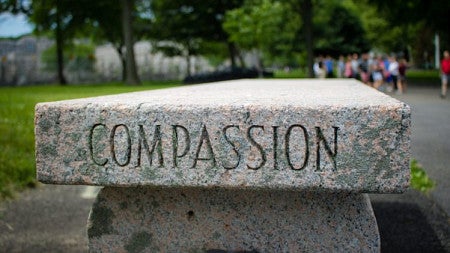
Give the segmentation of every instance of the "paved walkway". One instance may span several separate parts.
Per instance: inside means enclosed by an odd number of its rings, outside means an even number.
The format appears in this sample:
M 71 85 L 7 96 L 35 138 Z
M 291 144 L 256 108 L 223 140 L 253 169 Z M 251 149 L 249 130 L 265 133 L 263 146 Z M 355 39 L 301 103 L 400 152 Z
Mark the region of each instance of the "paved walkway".
M 400 195 L 370 195 L 380 231 L 382 244 L 382 252 L 450 252 L 450 98 L 442 101 L 438 96 L 439 88 L 425 88 L 411 87 L 407 94 L 395 97 L 406 102 L 412 106 L 413 119 L 412 136 L 412 154 L 423 166 L 431 178 L 437 181 L 437 187 L 428 197 L 414 190 L 410 190 Z M 86 221 L 98 187 L 41 185 L 35 189 L 28 190 L 19 195 L 15 200 L 6 202 L 0 204 L 0 252 L 87 252 Z
M 450 217 L 450 98 L 444 99 L 439 98 L 440 89 L 420 88 L 414 88 L 407 94 L 403 96 L 395 96 L 410 105 L 412 109 L 412 156 L 418 160 L 426 170 L 429 176 L 437 182 L 437 186 L 435 190 L 430 193 L 432 197 L 445 211 Z

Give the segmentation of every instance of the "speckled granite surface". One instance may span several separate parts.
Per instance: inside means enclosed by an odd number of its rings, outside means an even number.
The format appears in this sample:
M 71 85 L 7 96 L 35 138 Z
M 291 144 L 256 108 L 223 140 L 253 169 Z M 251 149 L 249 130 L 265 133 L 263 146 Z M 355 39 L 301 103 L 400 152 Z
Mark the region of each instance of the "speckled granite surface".
M 409 179 L 409 161 L 410 111 L 408 106 L 392 98 L 353 80 L 274 80 L 243 80 L 75 100 L 37 104 L 35 118 L 37 177 L 41 182 L 60 184 L 86 184 L 110 186 L 134 186 L 141 185 L 179 187 L 191 187 L 256 188 L 369 192 L 401 192 L 407 187 Z
M 135 187 L 125 188 L 105 187 L 100 192 L 91 212 L 88 225 L 89 247 L 91 252 L 379 252 L 380 240 L 374 215 L 367 194 L 343 193 L 319 193 L 271 190 L 265 191 L 226 189 L 212 189 L 192 188 L 188 189 Z

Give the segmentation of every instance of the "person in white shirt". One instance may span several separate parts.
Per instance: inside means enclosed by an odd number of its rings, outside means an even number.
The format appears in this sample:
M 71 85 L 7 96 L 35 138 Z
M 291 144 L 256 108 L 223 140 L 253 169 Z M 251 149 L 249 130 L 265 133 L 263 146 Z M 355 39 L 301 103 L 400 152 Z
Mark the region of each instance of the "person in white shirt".
M 392 81 L 392 86 L 393 90 L 397 90 L 397 94 L 403 92 L 399 89 L 398 88 L 397 82 L 398 82 L 399 69 L 399 65 L 397 61 L 395 56 L 393 56 L 389 58 L 389 66 L 388 70 L 390 73 Z

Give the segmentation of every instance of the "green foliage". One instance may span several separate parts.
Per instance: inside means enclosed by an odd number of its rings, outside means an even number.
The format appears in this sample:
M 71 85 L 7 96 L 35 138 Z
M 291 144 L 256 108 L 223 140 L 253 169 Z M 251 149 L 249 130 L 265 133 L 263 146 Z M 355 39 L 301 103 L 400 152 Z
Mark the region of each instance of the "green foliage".
M 154 43 L 152 46 L 152 51 L 155 52 L 161 52 L 165 55 L 170 57 L 179 56 L 183 56 L 184 53 L 183 50 L 182 46 L 174 43 L 166 42 L 162 42 L 160 43 Z
M 235 8 L 241 4 L 242 0 L 222 1 L 204 1 L 186 0 L 181 2 L 176 0 L 153 0 L 151 6 L 153 13 L 153 21 L 151 30 L 149 36 L 158 41 L 171 41 L 183 45 L 184 49 L 188 51 L 191 56 L 199 49 L 200 43 L 212 41 L 226 43 L 229 37 L 222 28 L 222 22 L 226 11 Z
M 420 31 L 423 29 L 424 23 L 422 22 L 405 22 L 402 20 L 393 21 L 391 16 L 387 15 L 391 10 L 387 12 L 383 8 L 379 8 L 374 4 L 367 1 L 357 1 L 347 0 L 346 5 L 356 13 L 359 13 L 364 27 L 367 32 L 367 36 L 371 44 L 376 48 L 385 52 L 395 52 L 412 53 L 414 54 L 414 58 L 420 60 L 423 54 L 423 50 L 416 47 L 415 46 L 413 52 L 409 52 L 409 47 L 416 44 L 422 37 L 428 35 Z M 401 5 L 397 6 L 393 5 L 388 8 L 402 8 Z M 426 48 L 426 51 L 433 51 L 433 46 Z M 431 38 L 428 36 L 425 40 L 431 42 Z M 416 51 L 422 51 L 418 55 Z M 404 9 L 400 11 L 406 13 Z
M 229 51 L 230 55 L 234 55 L 235 51 L 225 47 L 228 43 L 228 36 L 222 28 L 222 22 L 226 11 L 235 8 L 241 4 L 242 0 L 230 0 L 208 1 L 186 0 L 182 1 L 172 0 L 155 0 L 151 2 L 152 16 L 151 28 L 148 36 L 154 40 L 155 49 L 169 56 L 174 56 L 178 55 L 186 58 L 188 67 L 186 75 L 190 75 L 190 57 L 201 53 L 210 58 L 213 62 L 217 62 L 223 56 L 223 52 Z M 223 43 L 224 46 L 217 46 L 217 43 Z M 217 49 L 221 50 L 221 52 L 212 51 Z
M 95 46 L 91 44 L 81 43 L 79 44 L 77 43 L 66 49 L 67 51 L 66 55 L 68 56 L 69 61 L 67 65 L 67 70 L 78 71 L 85 71 L 92 72 L 94 71 L 95 57 L 94 55 L 95 51 Z
M 367 38 L 370 43 L 380 49 L 385 50 L 384 44 L 386 40 L 391 41 L 396 37 L 392 33 L 392 28 L 386 19 L 379 12 L 379 11 L 374 4 L 371 4 L 366 1 L 344 0 L 341 4 L 352 13 L 360 18 L 363 27 L 366 32 Z
M 447 0 L 435 0 L 431 1 L 411 0 L 403 1 L 405 0 L 368 0 L 368 2 L 376 5 L 381 13 L 390 24 L 399 24 L 400 26 L 413 24 L 424 21 L 427 26 L 431 27 L 434 32 L 447 33 L 450 26 L 449 12 L 450 10 L 450 2 Z
M 393 52 L 403 51 L 413 55 L 417 66 L 423 67 L 431 59 L 425 59 L 423 54 L 433 52 L 434 48 L 432 41 L 436 33 L 440 35 L 440 40 L 441 48 L 450 48 L 450 35 L 447 30 L 450 26 L 450 20 L 449 16 L 450 10 L 450 1 L 446 0 L 435 0 L 431 1 L 411 0 L 406 1 L 396 0 L 366 0 L 365 2 L 375 7 L 377 11 L 377 15 L 384 20 L 386 29 L 371 32 L 380 36 L 380 44 L 376 43 L 375 45 Z
M 242 7 L 226 12 L 225 19 L 223 26 L 224 30 L 230 35 L 230 41 L 234 42 L 244 49 L 250 50 L 255 49 L 261 52 L 264 58 L 275 60 L 285 59 L 292 51 L 292 47 L 294 43 L 295 36 L 301 24 L 299 15 L 293 12 L 289 5 L 280 1 L 270 0 L 248 0 Z
M 52 46 L 42 52 L 41 56 L 41 60 L 44 65 L 44 70 L 49 71 L 54 71 L 57 69 L 56 54 L 56 46 Z
M 411 172 L 411 186 L 412 188 L 422 192 L 425 193 L 429 192 L 430 190 L 434 188 L 436 184 L 433 180 L 428 177 L 424 169 L 418 164 L 417 160 L 413 159 L 411 162 L 410 166 Z
M 32 11 L 29 19 L 35 24 L 35 32 L 39 34 L 48 34 L 48 32 L 55 32 L 58 25 L 64 35 L 64 41 L 67 41 L 71 39 L 81 30 L 85 27 L 86 23 L 82 16 L 86 9 L 86 1 L 82 0 L 73 5 L 73 1 L 66 0 L 49 0 L 45 1 L 32 1 L 31 5 Z
M 218 66 L 223 63 L 224 60 L 229 56 L 227 53 L 227 46 L 225 43 L 210 41 L 203 41 L 200 46 L 199 49 L 198 53 L 206 58 L 212 66 Z
M 248 0 L 239 8 L 227 12 L 223 26 L 230 36 L 230 40 L 236 43 L 242 48 L 249 50 L 256 49 L 261 52 L 265 61 L 273 65 L 286 65 L 293 66 L 306 64 L 305 59 L 306 45 L 302 33 L 306 28 L 302 21 L 301 15 L 305 14 L 302 10 L 305 4 L 302 0 L 289 2 L 273 0 Z M 341 1 L 313 1 L 313 14 L 314 48 L 315 54 L 329 54 L 336 57 L 340 54 L 369 51 L 370 45 L 366 31 L 360 18 L 356 6 L 352 1 L 348 0 L 348 7 Z
M 67 55 L 64 59 L 64 65 L 67 66 L 68 70 L 75 71 L 93 71 L 95 62 L 95 58 L 94 53 L 95 49 L 95 45 L 83 43 L 78 43 L 76 44 L 72 44 L 64 48 L 64 55 Z M 44 64 L 44 70 L 50 71 L 54 71 L 57 69 L 56 54 L 56 46 L 54 45 L 43 51 L 41 56 L 41 60 Z
M 328 4 L 318 10 L 315 16 L 314 21 L 316 28 L 317 38 L 315 42 L 315 50 L 316 54 L 331 55 L 335 57 L 339 56 L 341 54 L 350 54 L 356 52 L 360 53 L 370 51 L 370 45 L 367 39 L 366 33 L 361 20 L 357 14 L 353 12 L 348 8 L 341 4 L 328 3 Z
M 120 93 L 134 91 L 156 89 L 171 87 L 179 85 L 179 82 L 154 83 L 148 82 L 141 86 L 125 86 L 119 83 L 98 84 L 92 85 L 62 86 L 39 86 L 8 88 L 0 88 L 0 133 L 0 146 L 1 150 L 0 155 L 0 199 L 12 197 L 14 191 L 22 189 L 26 187 L 35 185 L 34 129 L 34 105 L 39 102 L 59 100 Z
M 31 10 L 29 5 L 30 5 L 28 1 L 18 0 L 1 0 L 0 3 L 0 13 L 3 12 L 9 12 L 15 15 L 21 13 L 28 14 Z

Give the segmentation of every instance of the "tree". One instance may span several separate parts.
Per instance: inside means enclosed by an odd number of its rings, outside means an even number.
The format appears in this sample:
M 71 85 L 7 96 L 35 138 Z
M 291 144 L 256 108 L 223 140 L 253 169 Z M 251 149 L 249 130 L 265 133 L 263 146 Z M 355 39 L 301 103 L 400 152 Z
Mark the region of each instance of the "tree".
M 314 65 L 313 52 L 314 39 L 313 36 L 313 25 L 312 21 L 313 13 L 313 9 L 312 0 L 300 0 L 301 9 L 300 12 L 302 18 L 303 24 L 303 28 L 307 55 L 308 77 L 312 78 L 314 76 L 313 63 Z
M 291 51 L 296 32 L 299 28 L 299 16 L 292 12 L 289 6 L 279 1 L 267 0 L 259 0 L 255 1 L 247 1 L 242 7 L 227 12 L 225 18 L 223 25 L 225 31 L 230 35 L 229 39 L 240 47 L 249 50 L 255 49 L 259 56 L 259 63 L 257 67 L 261 75 L 262 74 L 263 62 L 263 58 L 274 60 L 276 58 L 282 55 L 286 55 Z
M 224 43 L 220 42 L 210 41 L 203 41 L 200 46 L 198 52 L 199 55 L 201 55 L 206 58 L 209 62 L 209 64 L 216 67 L 222 64 L 225 60 L 229 58 L 229 56 L 228 45 Z M 242 57 L 240 57 L 240 54 L 237 54 L 240 62 L 240 67 L 245 67 L 245 63 L 243 61 Z
M 29 1 L 23 0 L 0 0 L 0 13 L 5 12 L 9 12 L 15 15 L 18 14 L 23 13 L 21 14 L 29 15 L 31 12 L 31 7 Z
M 58 82 L 63 85 L 67 83 L 64 73 L 64 60 L 63 49 L 68 40 L 75 34 L 76 30 L 80 25 L 77 21 L 76 16 L 71 13 L 70 4 L 68 1 L 62 0 L 50 0 L 42 2 L 34 1 L 32 3 L 32 10 L 31 19 L 36 26 L 36 32 L 40 33 L 52 31 L 56 41 L 57 71 Z
M 91 37 L 93 41 L 100 42 L 108 41 L 116 51 L 122 64 L 122 82 L 126 82 L 126 60 L 124 48 L 124 39 L 122 25 L 122 19 L 120 18 L 122 14 L 122 6 L 116 3 L 117 2 L 102 0 L 91 1 L 83 13 L 85 22 L 89 24 L 90 30 L 85 34 Z
M 136 68 L 133 45 L 134 45 L 133 35 L 134 31 L 133 24 L 133 17 L 136 13 L 136 9 L 134 5 L 134 1 L 122 1 L 122 6 L 112 1 L 100 0 L 96 1 L 80 0 L 75 3 L 68 0 L 50 0 L 45 2 L 33 1 L 32 21 L 36 24 L 36 30 L 41 33 L 52 32 L 56 40 L 57 50 L 58 75 L 60 83 L 65 83 L 64 72 L 64 59 L 63 49 L 75 36 L 90 37 L 96 41 L 105 40 L 110 41 L 118 53 L 123 66 L 122 77 L 123 81 L 129 84 L 136 84 L 140 83 L 137 73 Z
M 301 34 L 299 32 L 296 37 L 297 45 L 295 50 L 298 50 L 303 45 L 306 52 L 306 61 L 308 77 L 312 78 L 314 75 L 313 67 L 314 61 L 314 38 L 313 34 L 314 28 L 313 20 L 314 12 L 314 5 L 312 0 L 292 0 L 288 2 L 291 4 L 292 11 L 293 10 L 299 14 L 301 18 L 302 26 L 300 30 Z M 301 43 L 302 40 L 305 43 Z
M 110 42 L 118 54 L 122 65 L 122 81 L 129 84 L 139 84 L 140 82 L 136 67 L 134 56 L 134 50 L 133 46 L 137 35 L 142 38 L 142 32 L 137 33 L 138 30 L 144 30 L 142 27 L 144 23 L 141 17 L 146 10 L 142 7 L 146 7 L 143 1 L 126 1 L 119 4 L 113 1 L 101 0 L 96 1 L 82 0 L 78 0 L 83 2 L 79 4 L 83 6 L 82 11 L 78 13 L 89 29 L 84 29 L 82 36 L 88 36 L 95 41 L 106 41 Z M 139 25 L 139 29 L 135 28 Z M 137 2 L 139 5 L 135 6 Z M 139 6 L 141 9 L 137 10 Z
M 0 0 L 0 13 L 7 12 L 8 12 L 14 15 L 20 14 L 24 14 L 28 16 L 31 14 L 32 10 L 30 1 L 24 0 Z
M 70 70 L 79 72 L 81 71 L 90 72 L 94 72 L 95 59 L 94 54 L 95 48 L 95 44 L 89 44 L 84 42 L 82 43 L 74 43 L 65 47 L 64 48 L 64 53 L 67 57 L 64 58 L 64 64 L 65 68 Z M 41 60 L 43 64 L 43 69 L 47 71 L 53 71 L 57 70 L 58 66 L 54 59 L 56 54 L 56 45 L 53 45 L 42 52 L 41 56 Z
M 86 13 L 88 8 L 91 1 L 85 0 L 80 0 L 75 3 L 69 0 L 49 0 L 45 1 L 33 1 L 31 5 L 31 10 L 30 19 L 35 25 L 35 32 L 39 34 L 52 34 L 56 41 L 57 72 L 58 82 L 63 85 L 67 83 L 64 73 L 64 48 L 71 43 L 73 38 L 85 33 L 86 30 L 91 31 L 90 25 L 87 21 Z
M 354 5 L 353 0 L 329 0 L 325 1 L 313 0 L 290 0 L 291 8 L 301 16 L 302 25 L 296 37 L 295 51 L 303 54 L 306 59 L 307 71 L 308 77 L 314 77 L 313 67 L 315 54 L 330 54 L 336 56 L 341 53 L 366 51 L 370 49 L 370 44 L 366 37 L 366 32 L 358 15 L 363 12 L 362 11 L 357 14 L 347 6 L 349 2 Z
M 340 4 L 332 4 L 318 11 L 316 17 L 314 18 L 317 36 L 315 49 L 314 50 L 316 54 L 328 54 L 334 57 L 338 57 L 341 54 L 362 53 L 370 50 L 370 45 L 366 36 L 366 32 L 359 17 L 347 8 Z
M 191 57 L 195 55 L 198 51 L 202 34 L 201 28 L 197 25 L 201 20 L 198 13 L 194 11 L 194 4 L 186 1 L 186 5 L 182 4 L 177 4 L 179 1 L 168 1 L 162 0 L 160 1 L 153 1 L 152 5 L 155 15 L 155 20 L 152 31 L 151 36 L 159 41 L 158 43 L 154 43 L 154 49 L 163 53 L 168 56 L 180 56 L 185 57 L 187 65 L 187 76 L 191 75 L 190 69 Z
M 393 39 L 401 38 L 402 42 L 401 45 L 395 45 L 402 47 L 402 51 L 409 51 L 408 48 L 412 48 L 417 60 L 420 66 L 420 60 L 425 52 L 429 52 L 433 50 L 433 46 L 431 42 L 435 33 L 439 34 L 441 39 L 441 45 L 445 48 L 450 48 L 450 36 L 448 32 L 448 27 L 450 27 L 450 21 L 449 17 L 450 9 L 450 2 L 446 0 L 423 1 L 417 0 L 409 0 L 405 1 L 397 0 L 367 0 L 367 2 L 376 6 L 379 14 L 387 21 L 387 32 L 395 30 L 396 34 L 390 34 Z M 390 43 L 391 46 L 396 44 L 386 39 L 384 42 Z
M 239 7 L 243 0 L 222 0 L 212 1 L 190 0 L 179 1 L 175 0 L 155 0 L 151 2 L 154 16 L 154 22 L 152 25 L 152 32 L 149 34 L 154 40 L 175 42 L 174 46 L 183 48 L 181 50 L 174 48 L 170 50 L 173 52 L 178 52 L 188 60 L 191 56 L 197 53 L 203 43 L 216 42 L 226 43 L 227 45 L 233 68 L 236 64 L 235 60 L 237 52 L 236 46 L 228 40 L 228 34 L 223 30 L 222 25 L 223 19 L 226 11 Z M 167 53 L 168 47 L 160 47 Z M 166 46 L 170 45 L 166 43 Z
M 126 67 L 125 65 L 126 73 L 126 83 L 135 85 L 140 83 L 137 73 L 136 65 L 134 55 L 134 48 L 133 31 L 132 26 L 133 20 L 132 13 L 134 9 L 134 1 L 126 0 L 121 0 L 122 6 L 122 29 L 124 38 L 124 42 L 126 50 Z

